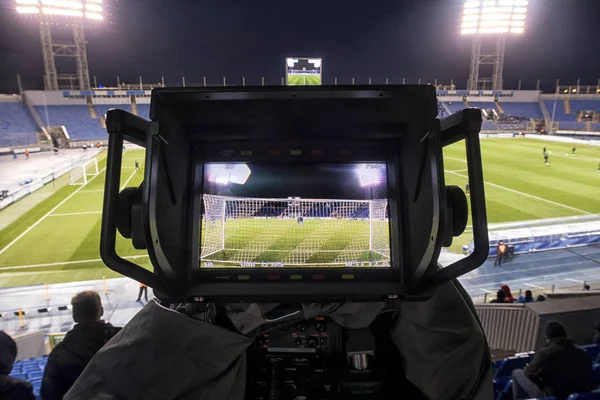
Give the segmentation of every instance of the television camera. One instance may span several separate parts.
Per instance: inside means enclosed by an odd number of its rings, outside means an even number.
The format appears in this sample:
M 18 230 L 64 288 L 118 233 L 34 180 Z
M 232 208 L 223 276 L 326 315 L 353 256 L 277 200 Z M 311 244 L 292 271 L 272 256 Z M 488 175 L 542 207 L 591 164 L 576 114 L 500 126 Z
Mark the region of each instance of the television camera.
M 109 138 L 100 250 L 103 261 L 111 269 L 153 288 L 157 297 L 124 330 L 151 312 L 176 311 L 163 318 L 195 318 L 199 329 L 221 328 L 250 339 L 241 351 L 223 336 L 221 350 L 236 352 L 246 374 L 234 379 L 249 399 L 283 399 L 386 398 L 402 392 L 409 398 L 488 398 L 490 387 L 490 361 L 486 341 L 471 303 L 456 278 L 479 267 L 488 255 L 488 237 L 479 137 L 482 113 L 471 108 L 439 120 L 434 86 L 321 86 L 311 87 L 163 88 L 152 91 L 149 121 L 121 110 L 109 110 L 106 121 Z M 459 141 L 466 144 L 474 250 L 469 256 L 443 268 L 437 262 L 441 250 L 466 229 L 469 206 L 461 188 L 445 184 L 442 148 Z M 145 148 L 144 181 L 139 187 L 119 190 L 125 140 Z M 148 250 L 153 272 L 116 253 L 117 234 L 129 239 L 134 248 Z M 205 357 L 218 356 L 210 348 Z

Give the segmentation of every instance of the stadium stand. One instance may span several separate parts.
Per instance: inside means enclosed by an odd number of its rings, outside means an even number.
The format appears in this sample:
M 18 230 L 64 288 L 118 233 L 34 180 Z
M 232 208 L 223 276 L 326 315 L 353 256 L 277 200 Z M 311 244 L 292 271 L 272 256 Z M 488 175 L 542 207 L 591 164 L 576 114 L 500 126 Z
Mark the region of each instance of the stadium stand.
M 33 118 L 23 103 L 19 102 L 0 102 L 0 147 L 9 146 L 20 146 L 32 144 L 37 144 L 36 132 L 39 130 Z
M 505 114 L 513 116 L 518 116 L 532 118 L 537 118 L 541 119 L 544 118 L 543 114 L 540 107 L 538 103 L 509 102 L 503 102 L 501 106 Z
M 94 104 L 94 108 L 98 117 L 105 116 L 109 109 L 121 109 L 128 112 L 131 112 L 131 105 L 129 104 Z
M 27 360 L 23 360 L 15 362 L 12 370 L 9 375 L 14 378 L 26 380 L 32 384 L 35 397 L 40 399 L 40 392 L 44 370 L 46 366 L 48 357 L 44 356 L 39 358 L 34 358 Z
M 108 136 L 105 129 L 102 126 L 99 119 L 93 119 L 87 106 L 83 105 L 76 105 L 60 106 L 52 105 L 50 106 L 35 106 L 36 111 L 38 112 L 43 122 L 49 126 L 65 126 L 71 139 L 78 140 L 107 139 Z
M 141 118 L 149 119 L 150 108 L 150 104 L 137 104 L 138 116 L 143 117 Z
M 570 100 L 571 108 L 571 112 L 575 114 L 580 111 L 595 111 L 600 112 L 600 100 Z
M 494 388 L 494 398 L 497 400 L 505 400 L 512 399 L 512 381 L 511 379 L 512 373 L 515 369 L 524 368 L 530 362 L 535 352 L 523 353 L 494 362 L 493 367 L 494 372 L 493 376 Z M 586 350 L 594 362 L 593 371 L 596 386 L 600 386 L 600 365 L 599 361 L 600 348 L 600 344 L 588 344 L 580 347 Z M 567 400 L 600 399 L 600 392 L 597 391 L 589 393 L 579 393 L 571 395 Z M 536 400 L 555 400 L 554 396 Z

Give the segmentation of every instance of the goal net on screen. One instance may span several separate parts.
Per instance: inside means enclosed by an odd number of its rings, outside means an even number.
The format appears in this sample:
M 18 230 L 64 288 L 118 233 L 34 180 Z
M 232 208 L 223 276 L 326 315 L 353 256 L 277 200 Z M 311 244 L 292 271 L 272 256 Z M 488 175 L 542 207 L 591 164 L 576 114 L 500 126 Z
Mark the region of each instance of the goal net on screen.
M 390 251 L 387 200 L 339 200 L 288 198 L 247 198 L 211 195 L 203 195 L 204 211 L 202 230 L 201 265 L 208 266 L 294 266 L 360 266 L 364 265 L 383 266 L 389 265 Z
M 89 179 L 98 174 L 99 172 L 97 159 L 93 158 L 83 163 L 77 165 L 72 168 L 70 175 L 70 185 L 83 185 L 88 183 Z

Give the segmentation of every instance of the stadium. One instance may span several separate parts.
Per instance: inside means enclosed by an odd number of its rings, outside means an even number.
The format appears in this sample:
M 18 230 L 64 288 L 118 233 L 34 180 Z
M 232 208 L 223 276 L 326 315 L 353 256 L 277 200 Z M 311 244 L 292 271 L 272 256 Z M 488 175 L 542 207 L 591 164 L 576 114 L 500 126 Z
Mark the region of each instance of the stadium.
M 513 86 L 503 83 L 504 53 L 512 36 L 527 35 L 525 24 L 528 2 L 519 0 L 506 19 L 478 26 L 479 1 L 457 1 L 462 16 L 460 34 L 472 43 L 469 78 L 465 85 L 452 81 L 417 81 L 435 86 L 440 120 L 471 107 L 482 111 L 481 141 L 490 245 L 488 259 L 482 267 L 458 279 L 473 301 L 494 358 L 494 398 L 511 399 L 512 371 L 524 367 L 543 344 L 543 323 L 557 319 L 567 326 L 570 335 L 593 358 L 596 387 L 600 387 L 600 345 L 592 344 L 592 329 L 600 315 L 600 82 L 557 82 L 542 91 L 539 80 L 525 90 L 521 82 Z M 257 77 L 229 76 L 213 81 L 202 76 L 193 77 L 199 84 L 161 82 L 128 84 L 99 85 L 90 79 L 83 33 L 112 18 L 110 7 L 95 9 L 101 1 L 81 1 L 82 15 L 62 15 L 60 4 L 51 23 L 39 16 L 43 1 L 16 1 L 15 11 L 39 23 L 44 65 L 44 87 L 33 90 L 20 89 L 0 95 L 0 329 L 17 339 L 20 355 L 11 374 L 31 382 L 38 399 L 48 351 L 73 327 L 71 297 L 85 289 L 100 292 L 106 321 L 124 327 L 148 302 L 134 301 L 138 283 L 107 268 L 100 258 L 99 243 L 107 159 L 106 112 L 117 108 L 149 120 L 152 89 L 167 86 L 211 86 L 226 87 L 284 85 L 290 86 L 418 83 L 401 78 L 337 77 L 321 68 L 328 58 L 287 56 L 278 76 Z M 240 268 L 321 267 L 388 267 L 390 262 L 388 204 L 382 165 L 360 164 L 343 171 L 299 171 L 292 185 L 274 171 L 265 171 L 253 165 L 237 164 L 221 168 L 216 163 L 204 173 L 209 190 L 203 197 L 202 241 L 199 245 L 200 267 Z M 445 184 L 459 186 L 469 197 L 466 147 L 461 143 L 444 148 Z M 129 142 L 124 146 L 120 189 L 139 186 L 144 178 L 145 150 Z M 467 256 L 473 249 L 472 221 L 468 221 L 466 231 L 441 252 L 439 262 L 443 267 Z M 117 236 L 117 254 L 152 271 L 147 251 L 133 249 L 129 240 Z M 516 298 L 529 291 L 535 299 L 541 295 L 544 302 L 491 304 L 505 284 Z M 72 27 L 73 44 L 53 43 L 50 24 Z M 57 73 L 61 45 L 65 55 L 77 60 L 75 73 Z M 507 257 L 496 257 L 500 240 L 511 250 Z M 600 398 L 599 393 L 574 394 L 569 399 Z M 330 186 L 347 188 L 341 197 Z M 509 333 L 518 329 L 523 333 L 518 338 Z

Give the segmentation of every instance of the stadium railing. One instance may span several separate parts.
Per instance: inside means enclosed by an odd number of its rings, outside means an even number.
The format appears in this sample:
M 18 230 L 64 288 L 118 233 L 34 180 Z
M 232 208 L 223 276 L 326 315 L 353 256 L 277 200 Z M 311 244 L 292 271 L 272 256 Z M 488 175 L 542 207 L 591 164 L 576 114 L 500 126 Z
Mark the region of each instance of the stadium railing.
M 9 192 L 7 197 L 1 200 L 0 201 L 0 210 L 6 207 L 20 199 L 40 189 L 49 183 L 70 172 L 76 166 L 97 156 L 100 151 L 92 151 L 92 152 L 81 157 L 73 158 L 69 164 L 58 167 L 51 172 L 22 186 L 18 189 Z

